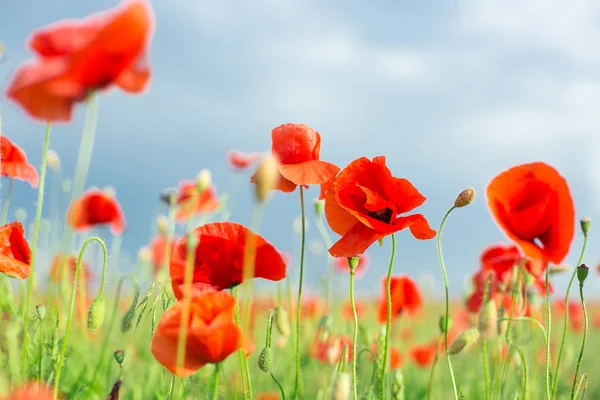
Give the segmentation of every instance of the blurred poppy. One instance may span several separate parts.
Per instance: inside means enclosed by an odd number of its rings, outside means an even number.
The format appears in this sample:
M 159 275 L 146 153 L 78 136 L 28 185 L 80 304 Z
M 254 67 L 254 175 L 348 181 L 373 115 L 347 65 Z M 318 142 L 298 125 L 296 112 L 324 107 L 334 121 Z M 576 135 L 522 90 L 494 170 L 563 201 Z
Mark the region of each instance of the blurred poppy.
M 389 347 L 389 357 L 388 357 L 390 369 L 393 370 L 400 368 L 402 368 L 404 361 L 402 355 L 398 349 L 394 347 Z M 373 353 L 376 354 L 378 353 L 378 348 L 377 343 L 374 343 L 371 348 Z M 374 360 L 372 356 L 371 355 L 371 360 Z
M 358 254 L 359 260 L 357 265 L 355 268 L 355 277 L 360 278 L 364 275 L 368 267 L 370 262 L 370 257 L 366 254 Z M 348 257 L 336 257 L 334 264 L 339 271 L 345 272 L 349 274 L 350 270 L 348 263 Z
M 244 170 L 248 168 L 254 164 L 261 157 L 261 153 L 256 152 L 250 153 L 244 153 L 238 150 L 232 149 L 227 152 L 226 157 L 227 163 L 230 169 L 238 171 Z
M 195 217 L 200 214 L 209 213 L 215 211 L 219 205 L 219 200 L 216 194 L 216 188 L 212 185 L 202 190 L 198 190 L 198 184 L 194 181 L 182 181 L 179 185 L 177 201 L 178 209 L 177 207 L 176 217 L 179 222 Z
M 26 279 L 30 275 L 31 252 L 30 248 L 24 236 L 24 230 L 22 224 L 18 222 L 11 222 L 0 227 L 0 272 L 14 278 Z
M 41 58 L 19 66 L 9 85 L 7 96 L 18 103 L 31 117 L 45 121 L 70 121 L 74 104 L 85 100 L 91 91 L 107 89 L 115 85 L 128 92 L 137 93 L 145 89 L 150 78 L 150 68 L 148 64 L 147 51 L 154 28 L 154 16 L 149 2 L 145 0 L 131 0 L 105 12 L 95 14 L 79 20 L 65 20 L 36 30 L 29 39 L 29 47 Z
M 50 271 L 50 278 L 52 281 L 59 282 L 62 278 L 63 271 L 68 271 L 69 282 L 72 283 L 76 267 L 77 259 L 76 255 L 70 255 L 66 257 L 61 253 L 55 254 Z M 82 260 L 81 270 L 79 276 L 82 277 L 87 284 L 92 280 L 93 275 L 88 263 Z
M 0 171 L 0 176 L 4 176 L 9 178 L 28 182 L 34 189 L 39 185 L 39 177 L 36 168 L 31 164 L 27 162 L 27 157 L 24 151 L 10 140 L 7 136 L 2 135 L 0 138 L 0 162 L 1 166 Z
M 543 274 L 549 261 L 555 264 L 561 263 L 569 251 L 575 228 L 575 214 L 573 201 L 566 181 L 553 167 L 541 162 L 524 164 L 508 169 L 492 179 L 487 188 L 488 207 L 496 222 L 509 238 L 517 244 L 528 258 L 533 261 L 528 267 L 530 273 L 537 277 Z
M 326 338 L 322 338 L 314 342 L 313 343 L 313 357 L 323 363 L 331 365 L 336 365 L 339 361 L 342 355 L 345 346 L 347 349 L 348 361 L 352 361 L 352 339 L 348 337 L 335 335 Z
M 583 309 L 580 302 L 575 300 L 569 301 L 568 306 L 565 303 L 564 299 L 559 299 L 554 302 L 554 308 L 558 315 L 564 316 L 567 308 L 568 308 L 569 318 L 568 322 L 570 328 L 574 331 L 579 331 L 583 329 L 584 323 L 584 318 Z
M 243 268 L 246 239 L 252 233 L 245 227 L 239 224 L 231 222 L 214 222 L 197 227 L 192 233 L 196 235 L 198 244 L 195 251 L 193 279 L 193 285 L 209 285 L 217 290 L 221 290 L 235 287 L 243 282 Z M 279 251 L 259 235 L 255 235 L 254 240 L 256 246 L 254 272 L 254 277 L 275 281 L 283 279 L 286 274 L 285 263 Z M 187 250 L 187 236 L 178 242 L 173 251 L 170 263 L 170 273 L 173 291 L 177 298 L 181 298 L 182 294 L 181 290 L 184 280 Z
M 422 214 L 415 214 L 407 216 L 398 216 L 410 211 L 424 203 L 425 199 L 408 180 L 393 177 L 385 162 L 385 157 L 375 157 L 372 161 L 363 157 L 352 162 L 337 175 L 325 198 L 325 212 L 328 223 L 332 230 L 343 237 L 328 250 L 334 257 L 350 257 L 364 253 L 367 248 L 376 241 L 399 230 L 409 228 L 415 238 L 423 240 L 433 238 L 435 234 Z
M 95 189 L 89 190 L 71 204 L 67 212 L 67 221 L 70 226 L 78 231 L 90 229 L 97 225 L 110 224 L 112 235 L 118 235 L 122 233 L 125 227 L 125 223 L 122 209 L 117 200 L 108 193 Z
M 285 192 L 293 192 L 298 185 L 324 184 L 337 174 L 340 168 L 332 164 L 320 160 L 320 150 L 321 138 L 319 133 L 307 125 L 288 123 L 274 128 L 271 133 L 272 141 L 271 152 L 278 161 L 277 169 L 281 176 L 278 185 L 275 189 Z M 255 182 L 255 175 L 250 180 Z
M 392 318 L 401 314 L 406 311 L 411 314 L 414 314 L 419 311 L 422 305 L 422 299 L 418 288 L 415 282 L 407 276 L 391 276 L 391 300 Z M 383 285 L 383 297 L 380 301 L 379 305 L 378 320 L 381 324 L 387 322 L 387 290 L 386 286 L 387 280 L 385 276 L 382 281 Z
M 234 322 L 234 313 L 235 299 L 226 292 L 219 292 L 211 292 L 191 299 L 188 329 L 185 345 L 185 358 L 182 366 L 178 369 L 176 364 L 177 350 L 183 307 L 183 302 L 179 301 L 164 313 L 154 334 L 151 346 L 151 350 L 155 358 L 170 371 L 177 376 L 182 377 L 189 376 L 206 364 L 220 362 L 242 347 L 248 356 L 255 346 L 244 337 L 241 330 Z
M 354 321 L 354 316 L 351 302 L 348 300 L 343 303 L 342 309 L 342 316 L 344 320 L 349 321 Z M 355 300 L 355 305 L 358 319 L 360 320 L 365 314 L 368 310 L 367 304 L 363 301 Z
M 266 393 L 262 393 L 258 394 L 256 400 L 280 400 L 281 398 L 279 393 L 275 392 L 264 392 Z
M 418 366 L 422 368 L 428 367 L 432 363 L 435 358 L 437 349 L 437 341 L 431 343 L 418 345 L 418 344 L 411 346 L 409 350 L 410 357 L 413 362 Z
M 325 307 L 323 303 L 317 296 L 309 295 L 302 295 L 300 315 L 302 320 L 309 319 L 314 319 L 323 316 L 325 311 Z
M 53 392 L 52 387 L 46 385 L 38 382 L 31 382 L 22 385 L 18 388 L 13 391 L 10 395 L 9 400 L 53 400 Z M 61 399 L 60 395 L 58 398 Z
M 164 265 L 167 252 L 168 239 L 166 234 L 159 233 L 155 237 L 150 244 L 151 258 L 154 274 L 156 275 Z M 169 254 L 172 254 L 176 244 L 178 240 L 178 238 L 174 236 L 171 242 L 171 248 Z

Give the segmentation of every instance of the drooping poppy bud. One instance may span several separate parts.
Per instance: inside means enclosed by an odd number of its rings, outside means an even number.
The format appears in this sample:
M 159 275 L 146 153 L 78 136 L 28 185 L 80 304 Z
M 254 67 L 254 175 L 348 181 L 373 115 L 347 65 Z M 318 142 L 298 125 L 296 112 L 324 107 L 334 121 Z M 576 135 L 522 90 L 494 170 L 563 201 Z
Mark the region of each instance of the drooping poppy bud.
M 470 204 L 475 199 L 476 193 L 474 188 L 470 188 L 463 190 L 457 197 L 453 205 L 457 208 L 464 207 Z
M 331 400 L 347 400 L 350 398 L 351 384 L 351 377 L 350 373 L 346 372 L 339 372 L 336 376 L 331 391 Z
M 496 304 L 494 299 L 490 299 L 485 302 L 479 314 L 478 327 L 479 332 L 484 340 L 486 340 L 493 336 L 497 332 L 498 314 Z
M 460 354 L 467 351 L 476 343 L 480 336 L 479 330 L 476 328 L 472 328 L 462 332 L 452 343 L 447 352 L 451 355 L 455 355 Z
M 94 332 L 98 330 L 102 325 L 104 321 L 106 312 L 106 306 L 104 297 L 100 294 L 92 303 L 88 312 L 88 329 L 90 332 Z

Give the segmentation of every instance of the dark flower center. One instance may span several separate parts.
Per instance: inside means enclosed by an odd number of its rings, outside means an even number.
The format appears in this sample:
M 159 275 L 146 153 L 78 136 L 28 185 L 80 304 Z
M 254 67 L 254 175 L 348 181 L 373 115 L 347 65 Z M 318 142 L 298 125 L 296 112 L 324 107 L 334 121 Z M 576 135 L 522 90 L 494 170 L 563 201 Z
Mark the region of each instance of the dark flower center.
M 373 218 L 383 222 L 387 224 L 389 224 L 392 216 L 393 211 L 388 207 L 385 208 L 377 211 L 369 212 L 368 215 Z

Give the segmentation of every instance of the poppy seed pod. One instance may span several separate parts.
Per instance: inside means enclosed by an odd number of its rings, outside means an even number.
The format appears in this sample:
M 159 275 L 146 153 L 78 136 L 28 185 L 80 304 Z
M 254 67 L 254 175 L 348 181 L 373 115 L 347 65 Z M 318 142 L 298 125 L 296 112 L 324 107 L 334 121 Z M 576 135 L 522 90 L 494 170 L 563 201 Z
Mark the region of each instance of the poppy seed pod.
M 55 171 L 59 170 L 61 165 L 60 160 L 60 159 L 57 152 L 51 149 L 47 151 L 47 165 L 51 170 Z
M 106 312 L 106 305 L 104 297 L 100 294 L 93 302 L 88 312 L 88 329 L 90 332 L 94 332 L 98 330 L 102 325 L 104 321 Z
M 211 173 L 208 169 L 204 169 L 200 171 L 196 177 L 196 187 L 198 191 L 198 192 L 202 192 L 206 189 L 211 186 L 212 182 L 212 177 Z
M 275 363 L 275 358 L 273 350 L 271 347 L 265 347 L 261 352 L 258 359 L 258 365 L 261 370 L 269 375 L 274 369 Z
M 479 313 L 478 328 L 480 334 L 484 340 L 486 340 L 494 336 L 497 331 L 498 317 L 498 313 L 495 301 L 492 299 L 488 299 L 485 303 Z
M 114 353 L 114 357 L 116 361 L 119 365 L 122 365 L 125 359 L 125 354 L 124 350 L 116 350 Z
M 591 225 L 591 220 L 589 217 L 585 216 L 580 221 L 581 228 L 584 235 L 587 235 L 589 232 Z
M 582 286 L 587 277 L 589 273 L 589 269 L 585 264 L 581 264 L 577 269 L 577 277 L 580 284 Z
M 335 380 L 332 386 L 331 393 L 331 400 L 347 400 L 350 398 L 351 382 L 351 377 L 350 373 L 346 372 L 339 372 L 336 376 Z
M 360 260 L 361 259 L 357 256 L 353 257 L 348 257 L 348 265 L 350 269 L 351 272 L 354 272 Z
M 268 198 L 270 193 L 277 185 L 278 181 L 280 178 L 277 166 L 277 159 L 272 155 L 266 155 L 261 161 L 258 166 L 255 176 L 256 189 L 255 194 L 257 201 L 261 203 L 265 202 Z
M 463 190 L 457 197 L 454 203 L 454 207 L 458 208 L 467 206 L 468 205 L 475 199 L 476 193 L 475 189 L 473 188 L 470 188 Z
M 283 307 L 279 305 L 275 311 L 275 319 L 277 328 L 280 334 L 285 337 L 289 336 L 291 332 L 289 316 L 287 312 Z
M 476 343 L 480 336 L 479 330 L 476 328 L 472 328 L 462 332 L 452 343 L 447 352 L 451 355 L 457 355 L 469 350 L 472 346 Z
M 315 213 L 317 216 L 318 217 L 322 216 L 324 211 L 325 201 L 320 199 L 318 199 L 314 201 L 314 207 Z

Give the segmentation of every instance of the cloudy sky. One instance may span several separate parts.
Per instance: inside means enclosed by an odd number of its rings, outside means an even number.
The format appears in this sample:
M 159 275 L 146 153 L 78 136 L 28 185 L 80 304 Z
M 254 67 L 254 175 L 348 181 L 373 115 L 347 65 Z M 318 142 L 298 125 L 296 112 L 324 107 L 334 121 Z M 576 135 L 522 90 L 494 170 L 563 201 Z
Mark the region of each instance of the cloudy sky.
M 155 216 L 162 211 L 157 194 L 183 179 L 192 179 L 201 168 L 209 168 L 220 193 L 228 192 L 234 208 L 231 219 L 245 224 L 250 222 L 251 203 L 248 177 L 228 171 L 224 156 L 229 148 L 262 152 L 270 147 L 270 129 L 284 122 L 306 123 L 322 133 L 322 159 L 344 166 L 356 157 L 385 155 L 395 176 L 408 178 L 428 199 L 420 209 L 435 227 L 460 190 L 473 185 L 480 195 L 472 206 L 456 211 L 449 220 L 443 238 L 451 289 L 458 295 L 464 288 L 465 276 L 475 269 L 482 247 L 506 240 L 493 222 L 485 206 L 484 190 L 491 177 L 514 164 L 541 160 L 553 165 L 569 180 L 579 217 L 587 215 L 600 221 L 600 160 L 595 150 L 600 148 L 600 71 L 600 4 L 596 2 L 498 1 L 417 2 L 403 5 L 389 1 L 366 5 L 359 1 L 274 0 L 234 1 L 153 0 L 157 26 L 151 53 L 154 74 L 149 92 L 140 96 L 128 96 L 113 90 L 100 98 L 100 116 L 88 185 L 115 187 L 129 223 L 122 248 L 132 256 L 151 238 Z M 0 80 L 5 87 L 16 65 L 30 57 L 24 45 L 30 30 L 59 19 L 79 17 L 115 5 L 116 1 L 24 0 L 4 8 L 0 39 L 7 51 L 0 66 Z M 265 214 L 260 233 L 282 249 L 298 255 L 300 238 L 293 232 L 293 221 L 299 214 L 298 192 L 274 195 Z M 394 271 L 432 282 L 438 294 L 443 286 L 434 241 L 419 242 L 401 231 Z M 22 146 L 37 166 L 41 157 L 44 125 L 29 121 L 18 108 L 1 99 L 4 133 Z M 72 176 L 83 122 L 83 108 L 71 124 L 53 127 L 51 146 L 60 153 L 66 174 Z M 357 285 L 362 294 L 379 291 L 390 251 L 388 240 L 382 248 L 371 248 L 372 268 Z M 18 185 L 12 212 L 19 205 L 33 212 L 36 192 L 23 183 Z M 316 290 L 326 255 L 309 256 L 307 282 Z M 585 262 L 595 266 L 600 254 L 593 233 Z M 583 238 L 578 233 L 566 262 L 575 263 Z M 319 237 L 310 214 L 308 241 L 316 251 Z M 567 277 L 558 277 L 555 285 L 564 289 Z M 318 194 L 315 187 L 308 192 L 309 202 Z M 595 273 L 589 285 L 600 286 Z

